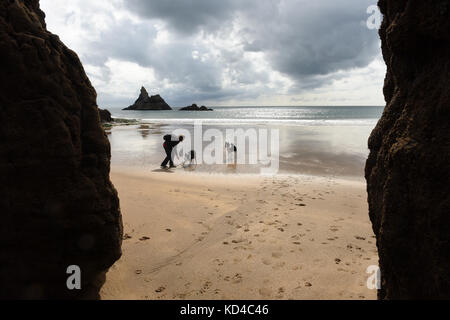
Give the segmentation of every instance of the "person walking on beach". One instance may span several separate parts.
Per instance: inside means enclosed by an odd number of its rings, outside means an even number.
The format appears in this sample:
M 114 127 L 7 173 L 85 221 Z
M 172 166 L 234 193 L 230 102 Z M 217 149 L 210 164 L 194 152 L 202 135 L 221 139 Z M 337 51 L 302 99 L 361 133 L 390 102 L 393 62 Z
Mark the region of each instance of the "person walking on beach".
M 184 136 L 180 136 L 178 141 L 172 141 L 172 137 L 171 135 L 168 135 L 164 136 L 164 142 L 163 146 L 166 153 L 166 157 L 161 166 L 162 170 L 167 168 L 167 164 L 171 164 L 169 168 L 174 168 L 176 167 L 173 162 L 172 157 L 172 152 L 174 147 L 175 147 L 184 140 Z

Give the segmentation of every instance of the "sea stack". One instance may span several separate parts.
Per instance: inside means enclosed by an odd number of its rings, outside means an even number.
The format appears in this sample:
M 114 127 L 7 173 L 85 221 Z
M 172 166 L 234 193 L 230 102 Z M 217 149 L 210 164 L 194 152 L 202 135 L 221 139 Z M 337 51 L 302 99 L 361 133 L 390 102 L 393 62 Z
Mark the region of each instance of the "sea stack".
M 142 86 L 139 97 L 133 105 L 123 110 L 129 110 L 154 111 L 169 110 L 173 110 L 164 100 L 160 95 L 149 96 L 147 90 Z
M 379 299 L 450 299 L 450 102 L 450 1 L 423 0 L 419 1 L 378 1 L 384 19 L 380 31 L 383 55 L 387 65 L 384 93 L 387 104 L 384 114 L 370 137 L 369 146 L 371 151 L 366 168 L 370 214 L 377 240 L 382 281 L 382 287 L 379 293 Z
M 0 299 L 97 299 L 107 271 L 121 255 L 122 223 L 118 195 L 110 180 L 110 145 L 100 123 L 95 91 L 86 75 L 77 55 L 63 44 L 57 36 L 47 31 L 44 19 L 45 15 L 40 9 L 38 0 L 16 0 L 12 1 L 0 1 L 0 121 L 0 255 Z M 81 289 L 73 288 L 67 285 L 70 275 L 77 275 L 81 271 Z
M 205 106 L 198 107 L 197 104 L 193 104 L 192 106 L 188 106 L 184 108 L 181 108 L 180 111 L 213 111 L 213 109 L 208 108 Z

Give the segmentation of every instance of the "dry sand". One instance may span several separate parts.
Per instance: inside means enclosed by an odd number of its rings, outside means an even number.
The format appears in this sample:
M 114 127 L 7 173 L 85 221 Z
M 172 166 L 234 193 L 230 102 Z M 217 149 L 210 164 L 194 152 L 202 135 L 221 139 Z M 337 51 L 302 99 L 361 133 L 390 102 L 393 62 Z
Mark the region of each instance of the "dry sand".
M 376 299 L 376 291 L 367 289 L 366 267 L 377 264 L 377 253 L 373 234 L 369 220 L 364 181 L 308 176 L 279 176 L 275 177 L 219 175 L 151 172 L 140 171 L 115 167 L 112 171 L 112 179 L 120 195 L 124 226 L 123 257 L 110 269 L 102 294 L 102 299 L 334 299 Z

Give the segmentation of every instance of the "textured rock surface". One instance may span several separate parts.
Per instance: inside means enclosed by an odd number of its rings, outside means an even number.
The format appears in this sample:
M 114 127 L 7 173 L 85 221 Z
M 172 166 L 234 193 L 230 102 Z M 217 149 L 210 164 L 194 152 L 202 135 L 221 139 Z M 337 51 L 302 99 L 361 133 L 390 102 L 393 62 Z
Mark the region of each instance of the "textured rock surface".
M 141 91 L 139 98 L 136 100 L 135 104 L 124 109 L 125 110 L 146 110 L 150 111 L 165 110 L 172 110 L 172 109 L 164 100 L 160 95 L 157 95 L 149 97 L 148 93 L 144 87 L 143 88 L 142 86 Z
M 450 126 L 450 1 L 423 0 L 407 1 L 380 1 L 379 5 L 385 17 L 380 31 L 383 53 L 388 69 L 384 90 L 387 106 L 383 116 L 370 138 L 369 145 L 371 150 L 366 169 L 368 185 L 370 216 L 377 239 L 382 275 L 382 288 L 379 292 L 380 299 L 439 298 L 450 299 Z
M 180 111 L 213 111 L 213 109 L 208 108 L 205 106 L 198 107 L 196 104 L 191 105 L 193 106 L 188 106 L 184 108 L 181 108 Z
M 99 112 L 100 120 L 102 123 L 109 122 L 113 122 L 113 119 L 111 114 L 108 110 L 104 109 L 105 110 L 99 109 Z
M 59 298 L 97 298 L 106 271 L 121 255 L 122 224 L 117 193 L 109 179 L 110 161 L 110 145 L 100 124 L 95 92 L 76 54 L 63 45 L 57 36 L 47 32 L 44 20 L 44 14 L 39 8 L 39 0 L 0 0 L 0 133 L 0 298 Z M 77 265 L 81 268 L 82 291 L 68 291 L 66 284 L 67 276 L 66 271 L 69 265 Z

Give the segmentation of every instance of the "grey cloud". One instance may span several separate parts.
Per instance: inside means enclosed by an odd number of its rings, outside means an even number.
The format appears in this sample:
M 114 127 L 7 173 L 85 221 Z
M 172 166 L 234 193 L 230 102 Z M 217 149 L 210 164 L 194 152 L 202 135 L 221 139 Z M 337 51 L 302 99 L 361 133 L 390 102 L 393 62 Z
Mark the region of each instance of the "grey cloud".
M 122 61 L 128 61 L 136 63 L 143 67 L 151 67 L 161 81 L 166 79 L 173 84 L 180 84 L 189 90 L 180 90 L 180 95 L 189 92 L 198 96 L 207 97 L 209 92 L 215 98 L 214 94 L 222 90 L 221 82 L 222 72 L 222 67 L 219 62 L 213 59 L 206 62 L 194 59 L 191 53 L 195 50 L 202 54 L 207 52 L 207 48 L 195 46 L 188 40 L 181 40 L 162 45 L 156 45 L 154 42 L 157 32 L 151 23 L 147 23 L 136 25 L 131 21 L 125 20 L 111 27 L 101 35 L 101 41 L 97 41 L 89 43 L 90 53 L 83 59 L 86 64 L 103 67 L 103 75 L 108 75 L 105 64 L 108 58 L 112 58 Z M 178 102 L 179 98 L 173 97 Z
M 149 53 L 153 50 L 153 42 L 158 32 L 151 23 L 135 24 L 129 20 L 125 20 L 115 24 L 101 34 L 100 41 L 91 41 L 88 46 L 92 48 L 86 59 L 87 64 L 100 65 L 105 63 L 109 57 L 116 58 L 121 60 L 135 62 L 141 65 L 147 65 Z
M 205 33 L 214 32 L 221 28 L 228 28 L 234 19 L 242 28 L 240 34 L 243 39 L 243 50 L 250 52 L 264 52 L 274 69 L 290 77 L 298 83 L 297 88 L 309 88 L 311 83 L 321 86 L 320 77 L 311 82 L 312 77 L 330 74 L 340 70 L 345 70 L 367 66 L 380 52 L 378 34 L 365 26 L 367 6 L 374 4 L 375 0 L 328 0 L 316 1 L 294 0 L 256 0 L 238 1 L 228 0 L 222 1 L 200 0 L 196 1 L 174 0 L 156 1 L 158 0 L 128 0 L 125 5 L 144 17 L 162 19 L 173 29 L 184 34 L 193 34 L 201 30 Z M 230 55 L 226 51 L 222 55 Z
M 343 76 L 335 71 L 366 67 L 380 52 L 378 35 L 375 31 L 367 29 L 365 25 L 367 6 L 374 4 L 376 0 L 325 0 L 317 1 L 295 0 L 224 0 L 220 1 L 204 0 L 124 0 L 119 10 L 128 10 L 140 16 L 144 21 L 122 19 L 111 24 L 103 33 L 99 41 L 89 43 L 89 50 L 83 59 L 85 63 L 102 67 L 104 80 L 108 81 L 109 73 L 105 64 L 108 58 L 134 62 L 144 67 L 152 67 L 161 81 L 165 79 L 177 86 L 162 93 L 169 102 L 175 105 L 181 105 L 208 100 L 220 101 L 229 98 L 255 98 L 264 93 L 278 94 L 277 89 L 267 85 L 272 69 L 289 77 L 295 84 L 289 93 L 296 93 L 320 87 Z M 203 61 L 192 56 L 192 51 L 198 51 L 200 56 L 211 53 L 211 49 L 205 43 L 193 41 L 199 34 L 224 38 L 229 37 L 232 25 L 237 25 L 240 46 L 221 50 L 219 54 Z M 262 52 L 272 68 L 264 71 L 255 70 L 249 60 L 244 59 L 245 52 Z M 154 25 L 154 19 L 162 20 L 172 33 L 172 40 L 167 44 L 154 43 L 158 32 Z M 233 84 L 231 88 L 222 88 L 225 70 Z
M 277 70 L 301 82 L 306 77 L 329 74 L 341 70 L 363 67 L 370 63 L 380 52 L 378 34 L 365 27 L 366 9 L 373 1 L 350 0 L 330 1 L 282 1 L 277 11 L 273 11 L 274 17 L 270 20 L 264 20 L 252 13 L 246 15 L 252 32 L 248 32 L 249 38 L 254 38 L 244 48 L 249 51 L 262 51 L 266 53 L 273 67 Z
M 143 0 L 126 0 L 125 5 L 132 11 L 145 18 L 155 18 L 168 22 L 169 26 L 178 32 L 184 34 L 189 34 L 197 31 L 201 27 L 206 27 L 211 31 L 223 27 L 223 23 L 231 18 L 237 8 L 242 7 L 246 1 L 234 0 L 222 0 L 218 1 L 206 0 L 187 1 L 185 0 L 153 0 L 149 1 Z

